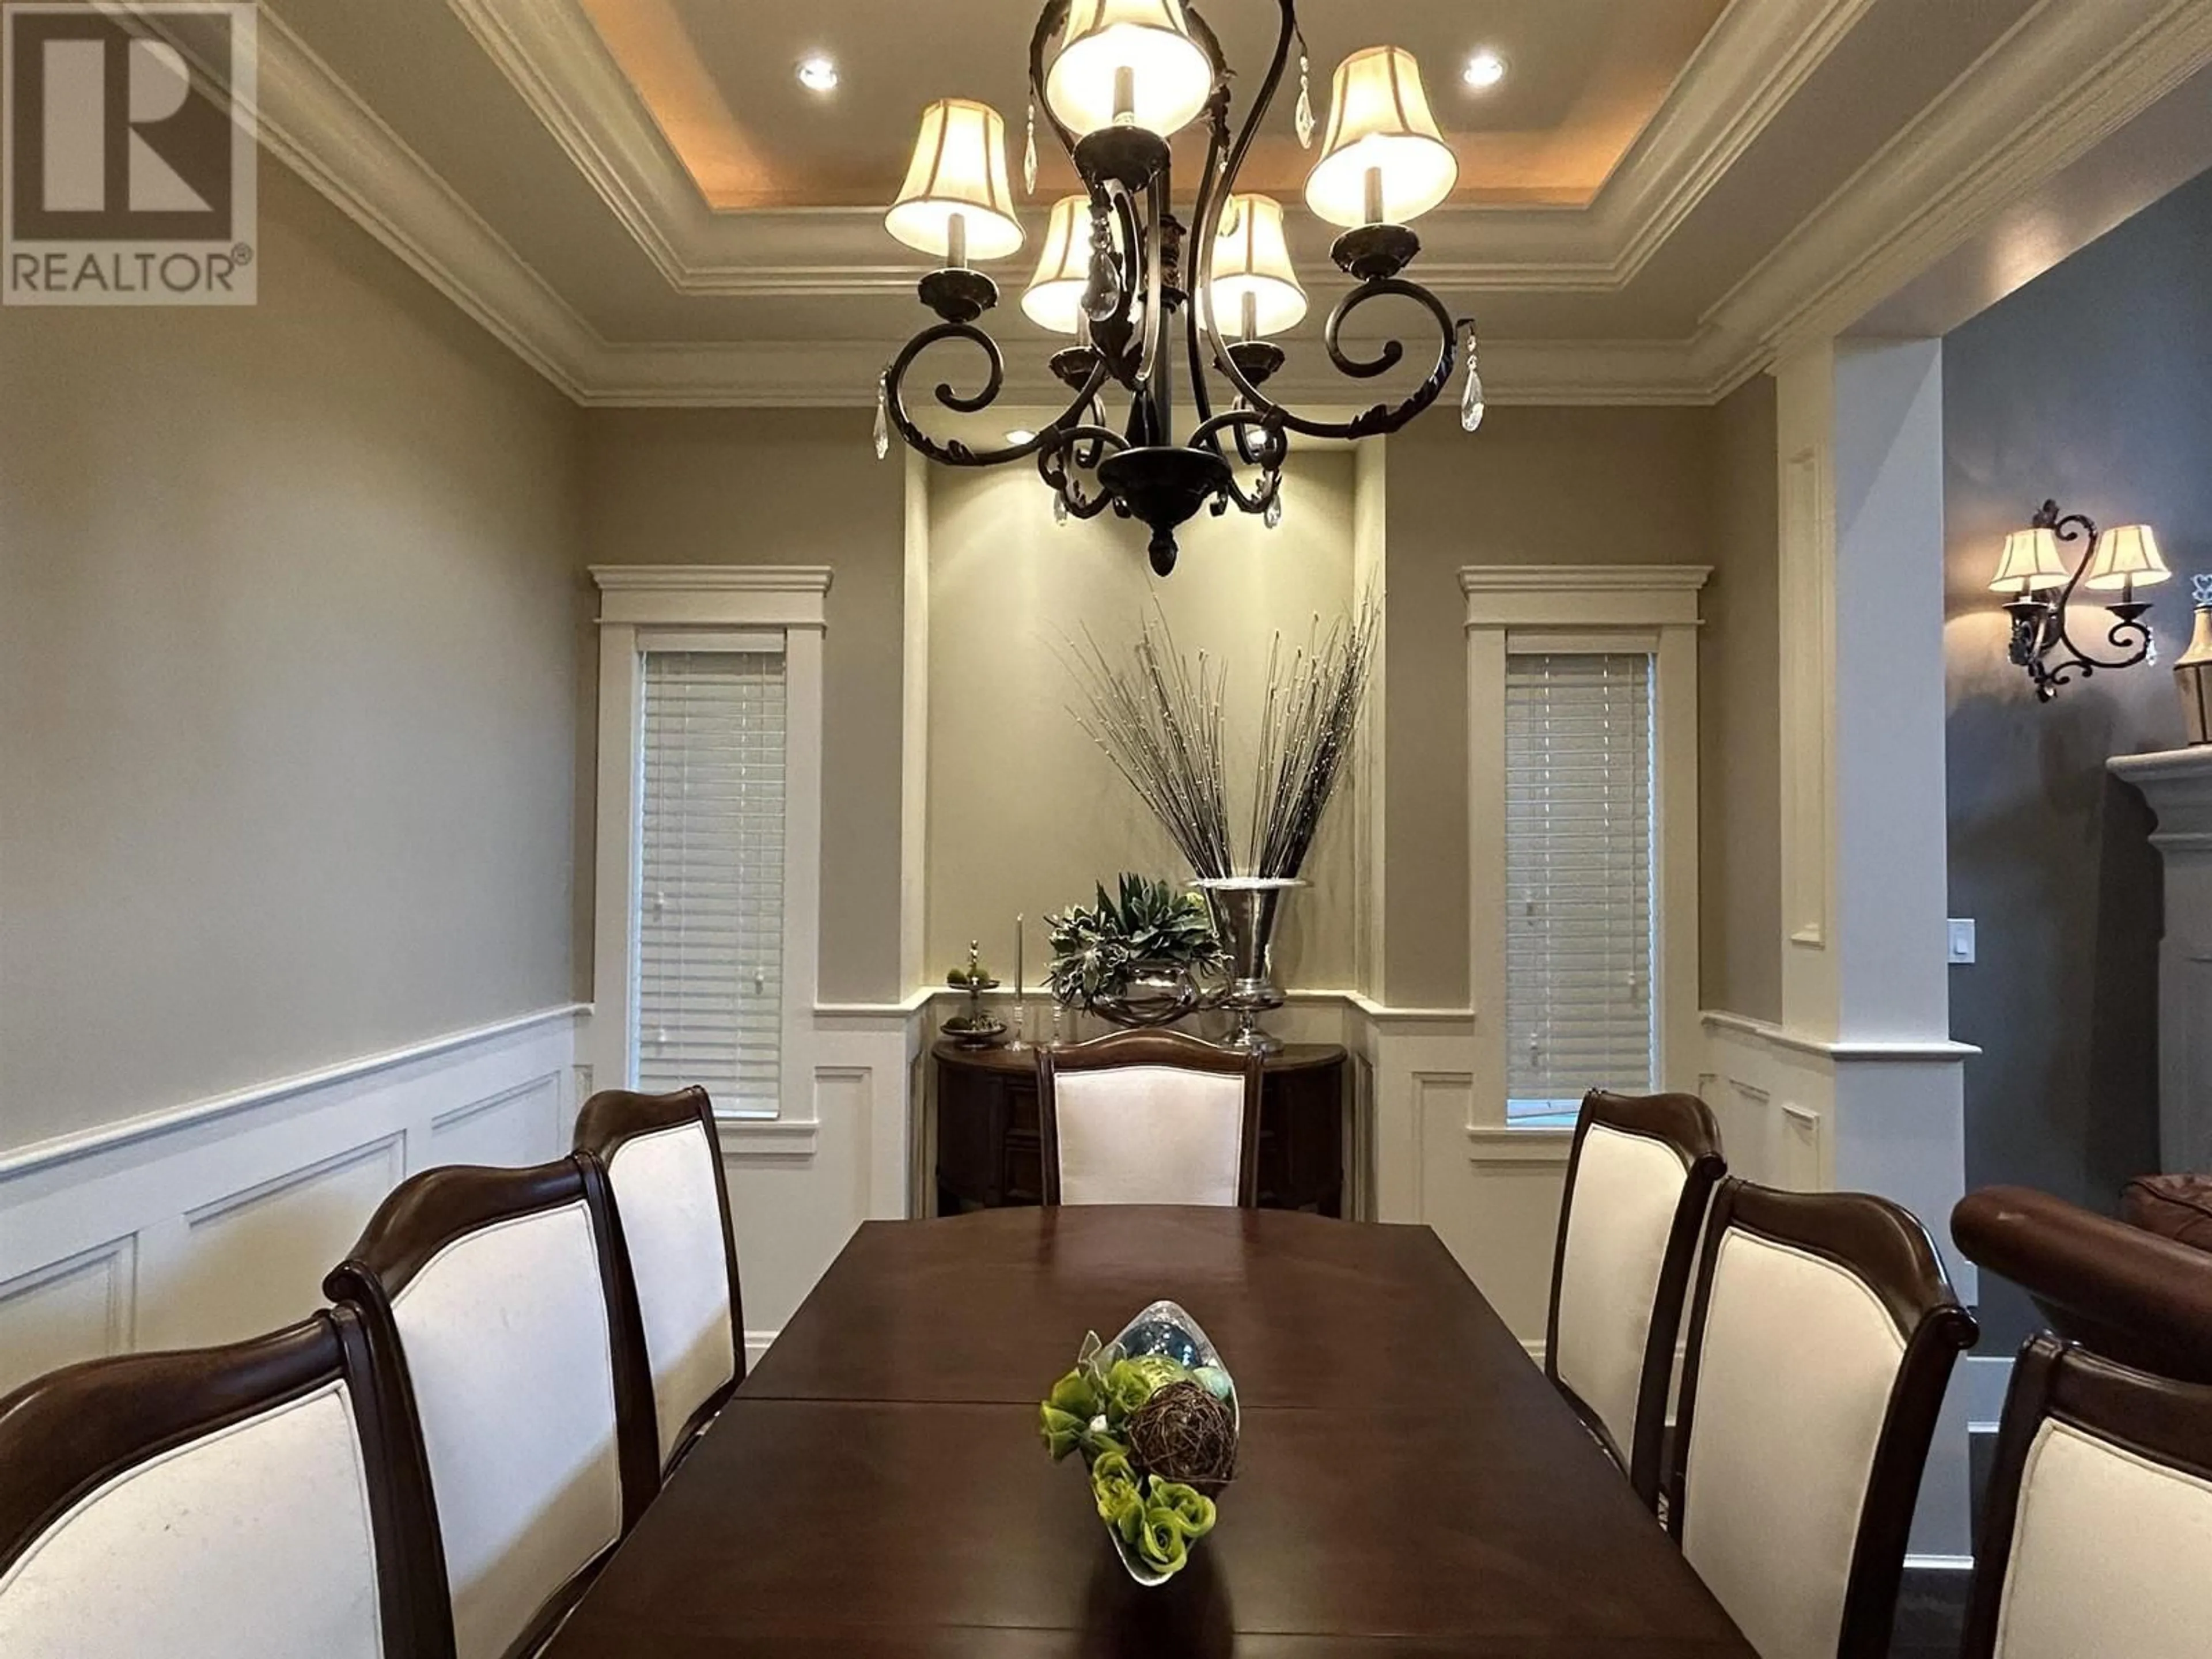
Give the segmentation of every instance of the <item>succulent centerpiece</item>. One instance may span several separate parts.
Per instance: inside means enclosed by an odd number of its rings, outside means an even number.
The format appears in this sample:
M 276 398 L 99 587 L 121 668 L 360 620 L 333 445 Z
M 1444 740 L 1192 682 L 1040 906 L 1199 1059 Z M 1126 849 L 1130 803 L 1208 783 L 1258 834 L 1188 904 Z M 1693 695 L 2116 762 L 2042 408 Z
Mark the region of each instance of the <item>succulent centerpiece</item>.
M 1204 992 L 1201 979 L 1224 970 L 1229 959 L 1215 932 L 1212 910 L 1201 896 L 1139 874 L 1123 872 L 1113 895 L 1099 884 L 1094 906 L 1074 905 L 1047 917 L 1053 957 L 1046 982 L 1060 1003 L 1097 1013 L 1120 1024 L 1141 1027 L 1168 1024 L 1200 1006 Z

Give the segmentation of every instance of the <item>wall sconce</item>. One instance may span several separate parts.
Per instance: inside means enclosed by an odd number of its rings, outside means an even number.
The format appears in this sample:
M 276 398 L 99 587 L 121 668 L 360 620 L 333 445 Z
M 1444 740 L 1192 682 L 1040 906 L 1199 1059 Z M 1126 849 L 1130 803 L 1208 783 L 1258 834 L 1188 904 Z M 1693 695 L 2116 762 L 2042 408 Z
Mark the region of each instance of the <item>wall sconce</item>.
M 2130 667 L 2152 657 L 2154 635 L 2142 619 L 2151 605 L 2136 598 L 2136 591 L 2169 579 L 2151 526 L 2127 524 L 2100 532 L 2093 520 L 2081 514 L 2061 514 L 2057 503 L 2047 500 L 2027 528 L 2008 535 L 1990 590 L 2014 595 L 2003 606 L 2011 619 L 2009 659 L 2029 674 L 2039 701 L 2051 701 L 2062 685 L 2099 671 Z M 2117 592 L 2118 598 L 2105 605 L 2112 619 L 2105 640 L 2118 656 L 2094 658 L 2075 644 L 2069 631 L 2069 605 L 2082 586 L 2097 594 Z M 2060 544 L 2087 540 L 2089 556 L 2069 572 Z

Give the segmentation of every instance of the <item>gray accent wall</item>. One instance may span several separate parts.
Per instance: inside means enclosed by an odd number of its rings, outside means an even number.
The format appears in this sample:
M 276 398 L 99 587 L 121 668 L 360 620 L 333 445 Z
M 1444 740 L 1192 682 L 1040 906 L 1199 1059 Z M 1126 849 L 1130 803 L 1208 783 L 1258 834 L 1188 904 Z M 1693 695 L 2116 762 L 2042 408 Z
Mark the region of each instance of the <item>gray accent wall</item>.
M 1978 963 L 1951 969 L 1952 1032 L 1984 1051 L 1966 1067 L 1968 1186 L 2023 1182 L 2109 1212 L 2127 1177 L 2157 1167 L 2156 963 L 2161 915 L 2161 878 L 2145 804 L 2105 770 L 2109 756 L 2176 746 L 2182 730 L 2169 665 L 2189 638 L 2189 574 L 2212 572 L 2212 190 L 2210 174 L 2183 187 L 1953 333 L 1945 342 L 1947 732 L 1950 911 L 1978 921 Z M 2152 523 L 2177 580 L 2151 591 L 2160 662 L 2075 684 L 2045 706 L 2006 658 L 2007 620 L 1987 586 L 2004 533 L 2025 522 L 2047 495 L 2103 523 Z M 2017 1289 L 1984 1275 L 1984 1352 L 2007 1353 L 2039 1322 Z
M 568 1002 L 578 992 L 575 726 L 585 598 L 577 586 L 578 414 L 558 393 L 288 171 L 262 168 L 260 303 L 255 307 L 0 310 L 0 1148 L 12 1147 Z

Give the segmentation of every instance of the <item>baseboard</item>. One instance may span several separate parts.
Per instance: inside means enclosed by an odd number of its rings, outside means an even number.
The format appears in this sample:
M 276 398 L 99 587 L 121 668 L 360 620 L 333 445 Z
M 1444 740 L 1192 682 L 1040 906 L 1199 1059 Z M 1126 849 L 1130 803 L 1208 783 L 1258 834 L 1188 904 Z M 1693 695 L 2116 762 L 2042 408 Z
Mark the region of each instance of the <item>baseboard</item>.
M 1927 1554 L 1907 1554 L 1904 1563 L 1906 1571 L 1971 1572 L 1975 1565 L 1975 1558 L 1968 1555 Z
M 749 1376 L 780 1334 L 780 1330 L 749 1330 L 744 1333 L 744 1342 L 747 1373 Z

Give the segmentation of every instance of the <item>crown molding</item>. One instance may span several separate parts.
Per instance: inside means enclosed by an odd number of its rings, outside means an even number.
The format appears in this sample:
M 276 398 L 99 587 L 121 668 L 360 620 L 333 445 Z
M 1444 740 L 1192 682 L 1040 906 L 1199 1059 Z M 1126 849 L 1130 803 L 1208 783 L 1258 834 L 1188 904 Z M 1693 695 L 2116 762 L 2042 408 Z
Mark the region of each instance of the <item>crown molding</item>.
M 1694 352 L 1711 395 L 1720 397 L 1796 346 L 1843 333 L 1866 312 L 1970 238 L 2011 205 L 2212 63 L 2212 9 L 2199 0 L 2098 0 L 2091 6 L 2045 2 L 1996 43 L 1704 315 Z
M 878 342 L 759 342 L 601 346 L 591 359 L 579 403 L 599 407 L 763 406 L 867 406 L 890 352 Z M 1674 405 L 1710 402 L 1686 341 L 1499 341 L 1482 346 L 1481 366 L 1487 401 L 1494 405 Z M 1318 344 L 1294 349 L 1291 365 L 1268 383 L 1269 392 L 1297 405 L 1346 405 L 1358 387 L 1326 370 Z M 1006 408 L 1057 408 L 1067 400 L 1067 389 L 1051 379 L 1041 357 L 1009 364 L 1000 403 Z M 946 353 L 944 370 L 958 388 L 978 378 L 969 359 Z M 915 386 L 933 384 L 917 372 Z
M 892 250 L 876 207 L 716 211 L 709 207 L 574 0 L 449 0 L 447 3 L 674 290 L 686 295 L 836 297 L 909 290 L 929 267 Z M 1442 208 L 1422 220 L 1424 279 L 1437 289 L 1611 293 L 1630 283 L 1873 3 L 1875 0 L 1736 0 L 1713 26 L 1655 116 L 1589 208 Z M 1024 215 L 1042 224 L 1042 207 Z

